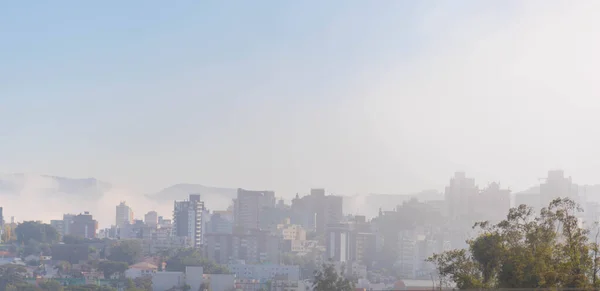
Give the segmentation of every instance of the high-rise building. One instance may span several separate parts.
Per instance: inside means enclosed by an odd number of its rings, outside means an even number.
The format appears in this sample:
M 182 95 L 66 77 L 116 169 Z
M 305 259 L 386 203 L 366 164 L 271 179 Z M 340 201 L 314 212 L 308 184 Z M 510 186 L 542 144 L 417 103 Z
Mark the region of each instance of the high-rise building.
M 158 215 L 156 211 L 151 211 L 146 214 L 145 213 L 144 220 L 145 224 L 150 227 L 157 227 L 158 225 Z
M 576 202 L 576 203 L 580 203 L 578 185 L 573 183 L 571 177 L 565 177 L 563 170 L 556 170 L 552 171 L 549 171 L 545 183 L 540 185 L 540 201 L 541 207 L 547 207 L 551 201 L 557 198 L 569 198 Z
M 51 226 L 55 228 L 61 237 L 65 236 L 64 235 L 64 221 L 62 220 L 51 220 L 50 223 Z
M 235 225 L 246 230 L 255 230 L 260 229 L 260 213 L 263 208 L 274 208 L 276 201 L 274 191 L 252 191 L 239 188 L 237 191 L 237 199 L 235 200 L 234 213 L 234 217 Z
M 445 198 L 448 209 L 448 214 L 451 219 L 459 219 L 470 218 L 471 210 L 477 205 L 472 205 L 478 194 L 478 189 L 475 185 L 475 181 L 471 178 L 466 178 L 465 172 L 456 172 L 453 178 L 451 178 L 450 183 L 445 189 Z
M 133 222 L 133 213 L 132 209 L 128 206 L 126 204 L 123 200 L 119 205 L 116 206 L 116 225 L 117 227 L 121 227 L 126 224 L 132 224 Z
M 64 214 L 63 217 L 63 235 L 69 235 L 73 234 L 71 233 L 73 222 L 73 220 L 75 216 L 74 214 Z
M 206 234 L 206 241 L 205 252 L 208 258 L 220 264 L 227 264 L 236 261 L 243 261 L 247 264 L 263 264 L 267 263 L 276 264 L 280 262 L 281 240 L 278 236 L 272 234 L 268 231 L 261 231 L 255 230 L 231 234 L 217 233 Z
M 203 226 L 202 215 L 204 208 L 204 202 L 200 201 L 200 194 L 189 194 L 189 200 L 181 201 L 174 201 L 173 224 L 173 236 L 190 238 L 190 241 L 193 246 L 198 248 L 202 247 L 203 239 Z
M 350 245 L 351 230 L 349 225 L 344 223 L 337 223 L 335 224 L 328 224 L 326 231 L 326 259 L 329 259 L 335 262 L 349 262 L 351 259 L 351 243 Z
M 70 232 L 71 235 L 80 237 L 85 238 L 95 238 L 97 229 L 98 229 L 98 225 L 97 221 L 93 219 L 92 215 L 87 212 L 82 213 L 84 214 L 80 214 L 73 217 Z

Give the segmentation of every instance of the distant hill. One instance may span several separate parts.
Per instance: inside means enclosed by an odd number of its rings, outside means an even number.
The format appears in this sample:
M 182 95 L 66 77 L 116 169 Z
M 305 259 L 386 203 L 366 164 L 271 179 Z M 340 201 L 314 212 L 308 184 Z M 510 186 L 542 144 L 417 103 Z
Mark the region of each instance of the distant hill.
M 112 189 L 112 185 L 106 182 L 100 181 L 94 178 L 82 178 L 84 179 L 59 177 L 46 175 L 22 174 L 8 174 L 0 175 L 0 196 L 21 196 L 26 194 L 47 195 L 54 195 L 58 198 L 65 198 L 76 199 L 80 198 L 87 199 L 98 199 L 102 197 L 104 193 Z
M 181 200 L 188 199 L 190 194 L 200 194 L 202 199 L 210 209 L 215 209 L 226 208 L 231 202 L 231 200 L 237 196 L 237 189 L 231 188 L 227 188 L 211 187 L 198 184 L 193 184 L 181 183 L 166 188 L 156 193 L 146 195 L 146 198 L 152 201 L 161 202 L 172 202 L 175 200 Z

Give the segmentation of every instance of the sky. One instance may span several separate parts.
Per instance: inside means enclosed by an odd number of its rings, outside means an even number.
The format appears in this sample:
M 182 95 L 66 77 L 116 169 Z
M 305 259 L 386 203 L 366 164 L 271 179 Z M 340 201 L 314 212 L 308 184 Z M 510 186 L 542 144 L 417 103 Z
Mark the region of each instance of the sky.
M 516 191 L 532 186 L 551 169 L 563 169 L 579 184 L 599 183 L 600 155 L 600 56 L 600 1 L 333 1 L 44 1 L 36 2 L 10 1 L 0 4 L 0 173 L 30 173 L 81 178 L 92 177 L 131 189 L 135 193 L 152 193 L 176 183 L 198 183 L 211 186 L 271 189 L 284 198 L 320 186 L 335 194 L 410 193 L 426 189 L 442 190 L 455 171 L 465 171 L 481 185 L 496 181 Z

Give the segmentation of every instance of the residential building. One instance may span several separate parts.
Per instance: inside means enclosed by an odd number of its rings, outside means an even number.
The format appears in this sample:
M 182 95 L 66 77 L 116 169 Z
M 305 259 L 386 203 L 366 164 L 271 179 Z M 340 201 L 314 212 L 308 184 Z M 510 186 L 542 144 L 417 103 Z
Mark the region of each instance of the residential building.
M 295 265 L 289 265 L 267 264 L 259 265 L 237 264 L 229 264 L 228 267 L 231 272 L 239 279 L 256 279 L 260 281 L 267 281 L 271 280 L 276 277 L 280 278 L 284 278 L 289 281 L 296 281 L 300 279 L 300 270 L 299 266 Z
M 329 224 L 326 231 L 326 259 L 329 259 L 335 262 L 347 262 L 351 260 L 351 247 L 350 249 L 351 230 L 349 225 L 345 223 Z
M 244 229 L 245 230 L 256 230 L 260 229 L 260 214 L 263 208 L 274 208 L 276 201 L 274 191 L 252 191 L 238 188 L 234 206 L 234 217 L 235 225 Z
M 271 234 L 267 231 L 248 231 L 248 232 L 229 234 L 222 234 L 216 233 L 206 234 L 205 254 L 209 258 L 220 264 L 227 264 L 233 261 L 243 261 L 248 264 L 269 263 L 279 263 L 281 248 L 281 241 L 279 237 Z
M 173 236 L 190 238 L 193 247 L 201 248 L 203 241 L 203 222 L 202 220 L 204 208 L 204 202 L 200 200 L 200 194 L 190 194 L 189 200 L 181 201 L 174 201 L 173 224 Z
M 451 178 L 450 183 L 445 189 L 445 199 L 447 203 L 448 210 L 448 214 L 451 219 L 471 219 L 471 210 L 477 205 L 473 205 L 479 190 L 475 185 L 475 181 L 471 178 L 466 178 L 465 172 L 456 172 L 453 178 Z
M 144 221 L 147 226 L 154 227 L 158 227 L 158 215 L 156 211 L 151 211 L 144 215 Z
M 64 221 L 62 220 L 51 220 L 50 223 L 50 225 L 56 229 L 60 236 L 61 237 L 65 236 L 64 235 Z
M 71 232 L 73 221 L 73 220 L 75 216 L 74 214 L 64 214 L 63 217 L 63 231 L 64 235 L 69 235 L 73 234 Z
M 127 223 L 132 224 L 133 222 L 133 213 L 132 209 L 128 206 L 126 204 L 123 200 L 119 205 L 116 206 L 116 225 L 117 227 L 121 227 L 125 225 Z
M 278 234 L 282 237 L 283 240 L 306 240 L 306 230 L 300 225 L 291 224 L 289 218 L 288 218 L 284 220 L 284 223 L 280 224 L 277 225 L 277 230 Z
M 97 221 L 93 219 L 92 215 L 87 212 L 83 212 L 85 213 L 77 215 L 72 218 L 72 224 L 70 227 L 70 234 L 74 236 L 85 238 L 95 238 L 97 229 L 98 229 L 98 225 Z
M 547 207 L 551 201 L 557 198 L 569 198 L 577 203 L 580 203 L 578 185 L 573 183 L 571 177 L 565 177 L 564 172 L 565 171 L 559 170 L 548 171 L 548 175 L 544 183 L 540 184 L 540 205 L 543 207 Z

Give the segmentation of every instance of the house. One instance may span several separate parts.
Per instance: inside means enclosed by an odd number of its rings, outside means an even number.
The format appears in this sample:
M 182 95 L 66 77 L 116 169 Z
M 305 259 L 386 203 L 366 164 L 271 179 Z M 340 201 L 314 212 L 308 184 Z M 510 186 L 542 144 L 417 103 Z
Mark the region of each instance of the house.
M 140 262 L 129 267 L 129 269 L 125 271 L 125 276 L 128 278 L 132 279 L 145 276 L 151 276 L 157 272 L 158 268 L 156 265 L 146 262 Z

